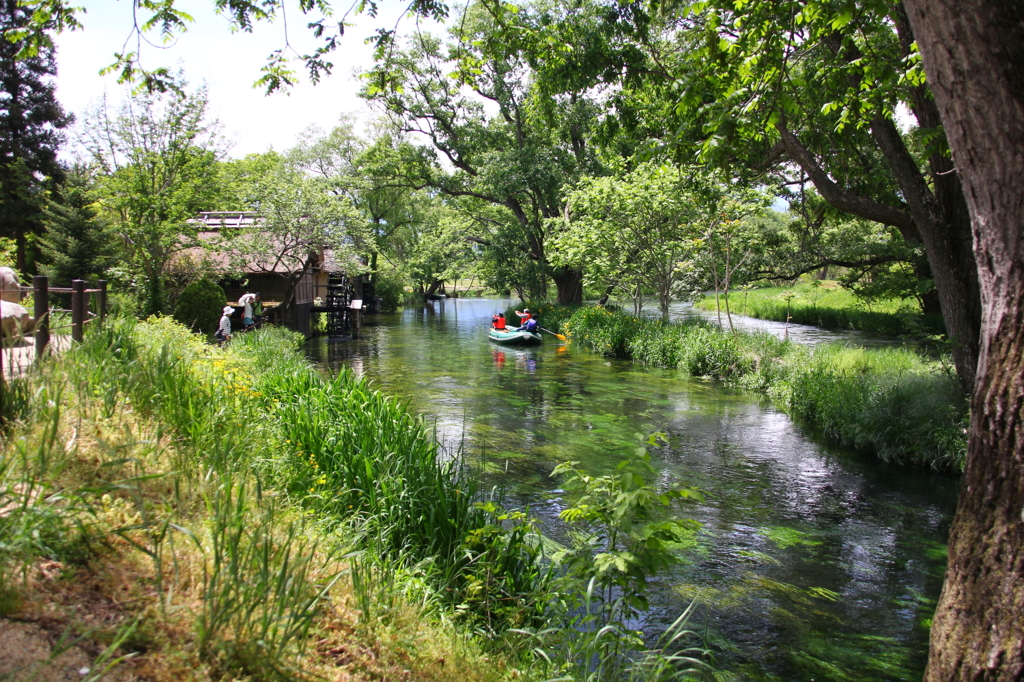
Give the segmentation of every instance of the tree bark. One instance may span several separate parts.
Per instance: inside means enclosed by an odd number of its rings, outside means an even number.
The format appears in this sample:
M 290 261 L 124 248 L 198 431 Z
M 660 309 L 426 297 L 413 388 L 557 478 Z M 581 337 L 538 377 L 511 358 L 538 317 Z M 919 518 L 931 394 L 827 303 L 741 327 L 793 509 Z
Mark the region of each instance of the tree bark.
M 442 286 L 443 282 L 438 279 L 433 279 L 428 287 L 425 292 L 424 296 L 428 298 L 436 293 L 438 289 Z
M 555 282 L 557 291 L 557 304 L 562 305 L 574 305 L 582 303 L 582 292 L 583 272 L 575 269 L 564 268 L 555 274 L 553 278 Z
M 972 400 L 971 433 L 959 504 L 951 530 L 946 580 L 933 623 L 926 680 L 1024 681 L 1024 332 L 1024 3 L 992 0 L 904 0 L 963 185 L 971 218 L 982 301 L 982 319 L 978 373 Z
M 977 269 L 972 251 L 970 225 L 945 211 L 906 147 L 901 134 L 890 119 L 880 118 L 871 122 L 872 135 L 889 166 L 907 203 L 925 249 L 952 349 L 953 361 L 965 392 L 969 392 L 974 385 L 977 366 L 981 317 L 981 306 Z M 960 191 L 959 184 L 950 189 Z
M 971 250 L 968 224 L 956 213 L 957 199 L 947 197 L 942 202 L 935 196 L 906 147 L 901 135 L 889 119 L 872 120 L 872 136 L 894 175 L 910 210 L 895 208 L 846 191 L 831 180 L 809 149 L 781 121 L 776 127 L 786 154 L 805 171 L 820 194 L 830 205 L 856 216 L 897 227 L 905 239 L 922 243 L 927 254 L 948 335 L 953 345 L 953 359 L 964 390 L 969 392 L 975 381 L 981 311 L 976 269 Z M 957 183 L 951 184 L 940 175 L 934 186 L 947 192 L 960 189 Z
M 907 240 L 919 240 L 912 215 L 907 211 L 881 203 L 845 190 L 837 185 L 818 163 L 811 151 L 801 143 L 798 137 L 781 122 L 775 125 L 780 135 L 780 141 L 788 157 L 800 166 L 809 177 L 820 195 L 831 205 L 843 211 L 865 219 L 896 227 Z

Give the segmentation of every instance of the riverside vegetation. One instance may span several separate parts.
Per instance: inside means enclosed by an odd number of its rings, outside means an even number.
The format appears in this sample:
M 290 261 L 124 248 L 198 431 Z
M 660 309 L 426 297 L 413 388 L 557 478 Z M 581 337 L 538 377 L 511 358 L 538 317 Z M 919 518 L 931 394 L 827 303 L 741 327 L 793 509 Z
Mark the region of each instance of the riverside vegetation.
M 792 414 L 807 421 L 835 442 L 877 454 L 883 460 L 927 465 L 939 469 L 959 471 L 963 468 L 967 439 L 968 403 L 950 366 L 942 361 L 930 361 L 906 349 L 866 350 L 833 343 L 810 348 L 763 333 L 731 333 L 701 318 L 671 323 L 591 306 L 563 310 L 540 323 L 561 319 L 561 330 L 574 342 L 609 357 L 625 358 L 661 368 L 677 368 L 693 376 L 721 379 L 765 395 Z
M 729 309 L 731 313 L 769 320 L 816 326 L 831 330 L 852 330 L 898 336 L 920 337 L 945 334 L 945 328 L 940 314 L 921 314 L 919 301 L 912 299 L 888 299 L 869 302 L 833 282 L 815 282 L 811 284 L 803 284 L 792 287 L 777 287 L 735 290 L 729 293 Z M 711 311 L 720 310 L 724 322 L 726 315 L 725 298 L 720 293 L 717 303 L 714 296 L 708 296 L 696 302 L 695 307 Z
M 113 320 L 88 334 L 85 341 L 6 385 L 0 483 L 0 628 L 7 618 L 46 624 L 61 648 L 77 647 L 94 661 L 83 679 L 115 679 L 123 671 L 152 679 L 185 680 L 399 679 L 448 680 L 560 679 L 709 679 L 713 676 L 682 616 L 653 651 L 628 624 L 644 606 L 644 581 L 675 559 L 668 547 L 687 524 L 666 508 L 698 493 L 656 489 L 647 482 L 644 446 L 614 475 L 592 478 L 569 464 L 560 471 L 579 497 L 563 514 L 580 541 L 549 556 L 527 513 L 502 509 L 498 496 L 481 491 L 459 454 L 441 450 L 424 422 L 346 371 L 331 377 L 319 373 L 299 352 L 300 336 L 276 328 L 240 335 L 225 348 L 214 347 L 166 317 L 143 322 Z

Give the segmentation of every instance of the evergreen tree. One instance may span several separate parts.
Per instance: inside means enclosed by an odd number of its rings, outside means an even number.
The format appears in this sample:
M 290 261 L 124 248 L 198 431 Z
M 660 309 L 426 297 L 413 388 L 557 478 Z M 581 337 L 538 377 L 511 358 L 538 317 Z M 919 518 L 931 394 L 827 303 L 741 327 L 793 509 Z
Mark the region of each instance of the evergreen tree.
M 113 236 L 109 228 L 98 216 L 95 197 L 92 191 L 92 179 L 88 170 L 81 165 L 68 168 L 64 184 L 47 203 L 44 213 L 44 222 L 48 232 L 38 242 L 45 263 L 41 268 L 55 286 L 69 286 L 72 279 L 95 279 L 114 263 L 116 258 L 113 254 Z
M 45 193 L 51 183 L 62 179 L 62 169 L 57 160 L 57 151 L 63 139 L 61 130 L 71 123 L 72 118 L 66 114 L 55 98 L 55 88 L 52 79 L 56 74 L 55 52 L 52 46 L 41 45 L 35 55 L 17 57 L 23 45 L 2 38 L 0 42 L 0 235 L 17 240 L 17 268 L 24 273 L 26 262 L 26 234 L 40 231 Z M 0 0 L 0 30 L 5 36 L 30 24 L 32 10 L 23 6 L 16 0 Z

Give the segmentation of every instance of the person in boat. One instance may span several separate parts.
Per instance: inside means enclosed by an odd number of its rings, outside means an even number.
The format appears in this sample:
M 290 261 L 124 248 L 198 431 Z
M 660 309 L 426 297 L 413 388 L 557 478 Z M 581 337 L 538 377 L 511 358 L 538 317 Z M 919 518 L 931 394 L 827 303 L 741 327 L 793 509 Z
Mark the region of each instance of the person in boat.
M 492 329 L 500 331 L 506 331 L 506 321 L 503 313 L 498 312 L 492 318 Z
M 516 309 L 515 313 L 520 319 L 520 324 L 523 325 L 529 320 L 533 317 L 529 309 L 525 307 L 522 312 Z
M 526 319 L 520 327 L 515 330 L 518 331 L 526 331 L 532 333 L 537 333 L 538 325 L 537 320 L 531 316 L 530 318 Z

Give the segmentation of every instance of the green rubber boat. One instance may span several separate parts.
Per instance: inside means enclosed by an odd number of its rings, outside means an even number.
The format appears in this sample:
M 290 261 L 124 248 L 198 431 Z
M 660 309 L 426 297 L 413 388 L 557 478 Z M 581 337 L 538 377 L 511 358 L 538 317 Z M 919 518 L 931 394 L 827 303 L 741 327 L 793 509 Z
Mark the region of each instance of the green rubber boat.
M 512 330 L 502 331 L 491 329 L 488 334 L 488 338 L 492 342 L 500 345 L 511 346 L 541 345 L 542 340 L 540 333 L 533 333 L 526 331 L 516 331 Z

